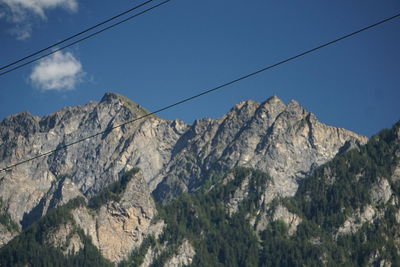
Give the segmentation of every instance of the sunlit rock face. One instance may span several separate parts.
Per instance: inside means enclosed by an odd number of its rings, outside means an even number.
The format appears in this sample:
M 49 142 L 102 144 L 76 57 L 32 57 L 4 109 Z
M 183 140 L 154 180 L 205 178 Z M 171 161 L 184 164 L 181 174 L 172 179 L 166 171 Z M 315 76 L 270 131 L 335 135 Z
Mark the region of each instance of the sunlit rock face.
M 298 181 L 305 177 L 314 168 L 330 160 L 338 153 L 365 143 L 367 138 L 347 130 L 326 125 L 318 121 L 314 115 L 306 110 L 296 101 L 291 101 L 287 106 L 276 95 L 263 103 L 258 103 L 254 101 L 245 101 L 236 105 L 225 115 L 218 120 L 207 119 L 197 120 L 178 141 L 179 145 L 172 155 L 172 160 L 163 171 L 164 178 L 155 191 L 154 194 L 159 201 L 172 198 L 182 192 L 191 192 L 195 191 L 206 173 L 211 170 L 229 169 L 238 166 L 252 167 L 268 172 L 274 180 L 276 191 L 283 196 L 291 196 L 296 192 Z

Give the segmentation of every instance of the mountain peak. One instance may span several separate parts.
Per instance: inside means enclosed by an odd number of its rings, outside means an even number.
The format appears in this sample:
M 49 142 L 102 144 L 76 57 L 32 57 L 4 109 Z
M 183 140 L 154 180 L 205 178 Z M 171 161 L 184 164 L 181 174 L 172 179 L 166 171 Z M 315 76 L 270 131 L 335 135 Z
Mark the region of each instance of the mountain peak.
M 138 104 L 134 102 L 128 98 L 122 95 L 116 93 L 110 92 L 106 92 L 102 98 L 100 102 L 101 103 L 110 103 L 108 104 L 115 103 L 120 103 L 131 111 L 131 113 L 140 116 L 141 116 L 151 113 Z
M 122 101 L 127 98 L 119 94 L 112 92 L 106 92 L 102 98 L 100 102 L 107 102 L 118 101 Z
M 291 113 L 304 114 L 309 112 L 301 105 L 295 100 L 291 100 L 285 109 Z
M 272 96 L 267 99 L 267 100 L 262 103 L 262 107 L 277 115 L 283 111 L 286 107 L 285 103 L 280 98 L 275 95 Z
M 270 97 L 264 102 L 267 103 L 271 104 L 278 103 L 284 103 L 283 100 L 276 95 L 274 95 Z

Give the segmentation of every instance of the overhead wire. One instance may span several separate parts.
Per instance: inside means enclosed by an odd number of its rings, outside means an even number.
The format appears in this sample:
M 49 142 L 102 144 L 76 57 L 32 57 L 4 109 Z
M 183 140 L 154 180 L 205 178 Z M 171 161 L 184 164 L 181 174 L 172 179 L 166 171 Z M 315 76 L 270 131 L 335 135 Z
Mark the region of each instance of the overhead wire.
M 46 47 L 28 55 L 1 67 L 0 66 L 0 70 L 2 70 L 10 67 L 23 61 L 39 54 L 45 51 L 64 43 L 77 37 L 94 29 L 99 27 L 120 17 L 132 12 L 133 11 L 151 2 L 156 1 L 154 0 L 149 0 L 147 1 L 142 3 L 131 8 L 112 17 L 94 25 L 90 27 L 64 39 Z
M 0 73 L 0 77 L 6 74 L 21 68 L 25 66 L 35 62 L 60 51 L 70 47 L 83 41 L 93 37 L 101 33 L 117 26 L 134 18 L 144 14 L 169 2 L 173 0 L 166 0 L 162 2 L 146 9 L 140 12 L 130 16 L 124 19 L 104 28 L 84 37 L 77 40 L 69 44 L 56 49 L 48 53 L 33 59 L 9 69 Z M 49 49 L 58 46 L 55 44 L 43 50 L 34 54 L 36 55 Z M 153 1 L 153 0 L 146 2 L 135 8 L 136 9 L 142 6 L 146 3 Z M 26 57 L 26 60 L 34 55 Z M 69 40 L 73 38 L 73 37 L 67 39 Z M 12 62 L 10 66 L 14 65 Z M 23 61 L 22 58 L 19 62 Z M 105 21 L 102 25 L 106 23 Z M 90 30 L 84 31 L 86 32 Z
M 10 165 L 0 169 L 0 172 L 10 170 L 15 167 L 20 165 L 45 156 L 52 154 L 56 152 L 67 148 L 71 146 L 85 141 L 92 138 L 102 135 L 106 134 L 116 129 L 153 115 L 154 115 L 171 108 L 200 97 L 228 86 L 246 79 L 266 71 L 314 52 L 321 49 L 341 41 L 382 24 L 390 21 L 400 17 L 400 13 L 395 15 L 387 18 L 365 27 L 347 34 L 328 42 L 322 44 L 293 56 L 280 61 L 271 65 L 265 67 L 244 75 L 240 77 L 207 90 L 201 92 L 195 95 L 185 98 L 179 101 L 156 110 L 134 119 L 127 121 L 123 123 L 86 137 L 64 145 L 58 147 L 54 149 L 49 151 L 27 159 Z

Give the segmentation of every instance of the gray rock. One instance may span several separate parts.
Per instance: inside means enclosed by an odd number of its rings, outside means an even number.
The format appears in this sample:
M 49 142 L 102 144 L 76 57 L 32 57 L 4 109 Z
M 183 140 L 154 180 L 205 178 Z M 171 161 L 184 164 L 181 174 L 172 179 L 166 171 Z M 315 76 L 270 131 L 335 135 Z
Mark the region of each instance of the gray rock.
M 391 187 L 387 179 L 383 178 L 379 178 L 378 182 L 372 186 L 370 194 L 372 202 L 377 205 L 385 205 L 390 199 L 393 193 L 391 189 Z
M 196 253 L 193 247 L 188 240 L 184 240 L 180 246 L 179 245 L 178 251 L 163 265 L 166 267 L 179 267 L 188 266 L 191 264 Z
M 268 205 L 259 209 L 256 214 L 250 221 L 251 224 L 256 231 L 259 236 L 263 231 L 267 229 L 268 225 L 272 222 L 280 221 L 286 224 L 288 228 L 288 235 L 291 236 L 297 231 L 298 226 L 302 221 L 301 217 L 298 215 L 289 211 L 285 206 L 280 203 L 276 206 L 272 205 Z
M 6 244 L 16 236 L 18 235 L 18 232 L 10 229 L 6 226 L 2 224 L 0 224 L 0 247 Z
M 71 222 L 60 226 L 51 230 L 47 235 L 46 239 L 46 243 L 61 249 L 64 255 L 73 255 L 78 253 L 82 248 L 83 250 L 84 245 L 78 233 L 75 232 L 74 224 L 73 226 Z
M 192 192 L 196 190 L 209 170 L 228 169 L 238 166 L 252 167 L 267 172 L 273 177 L 276 190 L 281 196 L 293 196 L 297 189 L 298 182 L 317 166 L 322 164 L 333 158 L 338 152 L 343 151 L 357 145 L 366 143 L 367 138 L 344 129 L 328 126 L 317 121 L 314 115 L 303 108 L 295 100 L 286 105 L 277 97 L 272 97 L 262 104 L 252 101 L 242 102 L 221 118 L 216 120 L 206 119 L 196 121 L 186 133 L 177 141 L 180 145 L 178 150 L 174 151 L 172 159 L 162 173 L 163 177 L 154 194 L 158 201 L 165 201 L 183 192 Z
M 297 230 L 297 226 L 302 222 L 302 219 L 297 215 L 288 211 L 286 207 L 282 205 L 278 205 L 273 214 L 272 219 L 274 221 L 283 221 L 288 227 L 288 234 L 289 236 L 293 235 L 296 231 Z
M 365 206 L 362 210 L 356 210 L 354 214 L 348 218 L 346 220 L 342 226 L 338 229 L 336 236 L 337 237 L 340 235 L 347 234 L 351 234 L 355 233 L 361 228 L 364 223 L 371 223 L 375 220 L 382 217 L 382 212 L 376 209 L 370 205 Z
M 105 258 L 116 263 L 120 262 L 128 257 L 133 249 L 138 247 L 148 235 L 158 236 L 162 231 L 164 225 L 162 221 L 152 225 L 151 222 L 156 214 L 155 204 L 151 196 L 148 186 L 141 173 L 137 173 L 127 185 L 120 201 L 112 201 L 107 203 L 100 207 L 99 211 L 94 211 L 85 207 L 81 207 L 72 211 L 73 217 L 76 224 L 83 229 L 84 233 L 91 238 L 92 242 L 100 251 Z

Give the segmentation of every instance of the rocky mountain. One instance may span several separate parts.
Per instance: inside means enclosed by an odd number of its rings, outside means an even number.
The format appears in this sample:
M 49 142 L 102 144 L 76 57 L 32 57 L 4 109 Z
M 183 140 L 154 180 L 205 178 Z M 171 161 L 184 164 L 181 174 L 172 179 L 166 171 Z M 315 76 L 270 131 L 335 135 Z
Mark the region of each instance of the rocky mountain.
M 315 115 L 305 110 L 300 104 L 293 100 L 287 106 L 278 97 L 274 96 L 262 103 L 251 101 L 242 102 L 235 106 L 225 115 L 218 120 L 202 119 L 194 122 L 179 140 L 177 145 L 174 149 L 171 160 L 161 174 L 163 179 L 156 189 L 155 194 L 156 199 L 160 201 L 176 196 L 183 192 L 194 192 L 202 182 L 202 178 L 211 170 L 226 170 L 238 166 L 250 167 L 268 172 L 274 179 L 275 188 L 277 193 L 284 196 L 290 196 L 296 192 L 298 181 L 305 177 L 311 170 L 331 159 L 338 153 L 365 143 L 368 139 L 347 130 L 325 125 L 317 121 Z
M 97 250 L 103 261 L 96 258 L 96 262 L 136 262 L 141 258 L 143 266 L 162 262 L 177 266 L 193 263 L 198 248 L 188 236 L 174 243 L 175 249 L 167 248 L 169 225 L 156 207 L 154 201 L 168 205 L 169 201 L 180 197 L 184 193 L 199 194 L 205 190 L 227 186 L 231 188 L 232 197 L 225 199 L 223 210 L 233 219 L 255 190 L 252 175 L 237 180 L 234 169 L 240 166 L 259 170 L 271 175 L 257 185 L 261 189 L 257 202 L 265 208 L 258 210 L 261 219 L 248 215 L 252 226 L 258 234 L 265 230 L 270 221 L 283 221 L 289 224 L 291 235 L 304 220 L 281 204 L 275 211 L 267 208 L 274 200 L 294 196 L 299 185 L 321 165 L 349 150 L 359 149 L 367 142 L 367 138 L 349 131 L 320 123 L 314 116 L 295 101 L 286 104 L 275 95 L 262 103 L 251 101 L 241 102 L 220 119 L 200 119 L 189 125 L 179 120 L 169 121 L 152 115 L 107 132 L 107 130 L 128 121 L 135 120 L 148 113 L 145 109 L 120 95 L 107 93 L 100 102 L 90 102 L 83 106 L 69 107 L 44 117 L 37 117 L 25 112 L 11 116 L 0 122 L 0 167 L 2 168 L 58 147 L 55 153 L 17 166 L 0 173 L 0 244 L 7 244 L 13 237 L 17 236 L 5 249 L 17 245 L 27 232 L 40 228 L 48 216 L 69 205 L 67 218 L 48 230 L 51 234 L 33 240 L 40 246 L 50 247 L 47 253 L 58 255 L 53 249 L 61 249 L 65 255 L 76 255 L 69 260 L 80 261 L 87 249 Z M 67 148 L 63 146 L 99 132 L 104 133 Z M 387 187 L 387 183 L 376 184 L 376 199 Z M 139 168 L 140 172 L 130 175 L 135 168 Z M 70 203 L 80 199 L 75 206 Z M 130 174 L 129 182 L 124 182 Z

